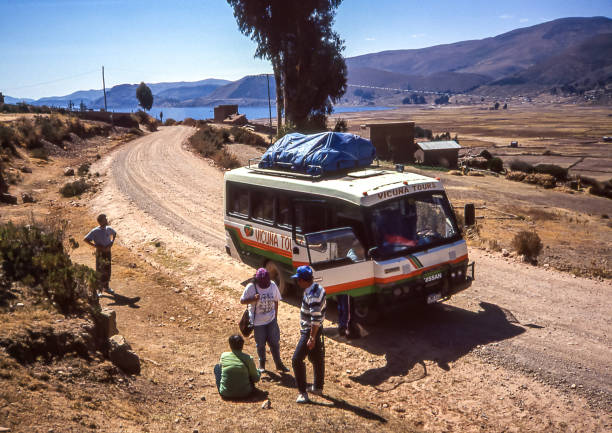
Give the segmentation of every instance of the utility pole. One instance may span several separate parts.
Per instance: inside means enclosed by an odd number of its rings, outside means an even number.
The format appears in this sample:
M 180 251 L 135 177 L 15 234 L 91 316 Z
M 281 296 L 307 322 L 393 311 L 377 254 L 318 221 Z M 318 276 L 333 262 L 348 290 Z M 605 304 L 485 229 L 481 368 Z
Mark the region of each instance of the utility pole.
M 270 127 L 272 127 L 271 112 L 271 106 L 270 91 L 270 87 L 269 78 L 270 74 L 266 74 L 267 82 L 268 101 L 269 105 L 269 123 Z
M 103 84 L 104 102 L 104 110 L 107 111 L 107 101 L 105 87 L 104 67 L 105 66 L 102 66 L 102 72 Z

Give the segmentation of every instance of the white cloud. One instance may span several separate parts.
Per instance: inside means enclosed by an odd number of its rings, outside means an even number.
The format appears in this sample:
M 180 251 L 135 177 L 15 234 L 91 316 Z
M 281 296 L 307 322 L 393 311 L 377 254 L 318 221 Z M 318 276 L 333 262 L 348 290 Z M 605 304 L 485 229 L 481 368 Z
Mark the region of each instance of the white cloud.
M 521 23 L 524 23 L 529 21 L 529 19 L 527 18 L 522 18 L 518 21 Z
M 368 41 L 375 41 L 376 39 L 372 37 L 366 37 L 365 40 Z
M 412 34 L 411 37 L 414 38 L 421 38 L 425 36 L 425 34 L 423 33 L 420 33 L 416 34 Z
M 503 14 L 498 17 L 501 19 L 509 19 L 513 18 L 513 15 L 507 14 Z

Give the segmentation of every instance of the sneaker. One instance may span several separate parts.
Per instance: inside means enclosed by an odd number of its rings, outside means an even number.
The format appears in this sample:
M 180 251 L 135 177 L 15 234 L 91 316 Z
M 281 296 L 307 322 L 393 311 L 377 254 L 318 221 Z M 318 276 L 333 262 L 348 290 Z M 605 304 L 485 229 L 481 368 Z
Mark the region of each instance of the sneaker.
M 283 364 L 276 366 L 276 370 L 285 373 L 291 371 Z
M 97 290 L 96 294 L 99 299 L 102 295 L 102 292 L 98 291 Z
M 114 296 L 115 294 L 114 290 L 110 288 L 105 288 L 104 291 L 109 294 Z
M 260 375 L 266 372 L 266 371 L 265 367 L 261 367 L 257 368 L 257 370 L 260 374 Z
M 323 389 L 321 388 L 315 388 L 314 385 L 312 385 L 308 388 L 308 392 L 312 393 L 312 394 L 320 396 L 323 395 Z
M 309 403 L 310 401 L 310 400 L 307 393 L 306 392 L 304 393 L 300 393 L 297 398 L 296 401 L 296 403 L 301 404 Z

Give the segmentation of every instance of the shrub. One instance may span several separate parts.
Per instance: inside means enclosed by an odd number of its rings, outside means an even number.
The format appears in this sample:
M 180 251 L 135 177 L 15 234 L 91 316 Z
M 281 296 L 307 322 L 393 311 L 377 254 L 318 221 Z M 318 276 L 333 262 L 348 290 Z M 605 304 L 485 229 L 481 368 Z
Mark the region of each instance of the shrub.
M 206 125 L 197 130 L 196 133 L 191 136 L 189 140 L 191 145 L 203 155 L 206 157 L 212 156 L 212 154 L 221 149 L 226 141 L 222 131 Z
M 517 159 L 510 161 L 509 166 L 512 171 L 520 171 L 526 173 L 531 173 L 534 171 L 534 167 L 532 165 L 525 161 Z
M 218 151 L 214 154 L 213 159 L 218 165 L 226 169 L 231 169 L 236 168 L 241 166 L 237 158 L 226 149 L 221 149 L 223 150 Z
M 433 134 L 431 130 L 429 129 L 425 129 L 419 126 L 415 126 L 415 137 L 418 138 L 424 138 L 433 139 Z
M 493 157 L 491 153 L 486 149 L 482 150 L 478 156 L 479 156 L 486 159 L 487 160 L 491 160 Z
M 489 160 L 487 165 L 488 165 L 489 170 L 499 173 L 502 172 L 504 168 L 502 159 L 497 157 L 494 157 Z
M 176 124 L 177 123 L 176 120 L 175 120 L 171 118 L 167 118 L 165 122 L 164 123 L 165 126 L 172 126 Z
M 15 152 L 15 147 L 18 142 L 18 138 L 16 133 L 14 129 L 1 123 L 0 124 L 0 147 L 7 148 Z
M 18 119 L 15 123 L 15 127 L 17 131 L 20 140 L 27 149 L 33 149 L 37 148 L 41 146 L 39 137 L 35 130 L 34 126 L 30 119 L 24 118 L 23 117 Z
M 524 255 L 531 259 L 535 259 L 540 253 L 543 247 L 541 240 L 539 236 L 536 232 L 527 231 L 523 230 L 515 235 L 512 241 L 512 245 L 516 252 L 520 255 Z
M 258 147 L 267 147 L 267 142 L 261 136 L 246 129 L 234 126 L 228 131 L 234 136 L 234 142 L 244 143 L 245 144 Z
M 81 194 L 90 188 L 90 185 L 84 180 L 80 179 L 75 181 L 66 183 L 60 190 L 60 193 L 65 197 L 71 197 L 76 196 Z
M 89 171 L 90 167 L 90 163 L 84 163 L 80 165 L 77 171 L 77 173 L 81 176 L 85 176 Z
M 196 125 L 196 123 L 195 119 L 188 117 L 189 118 L 185 118 L 182 123 L 183 125 L 192 127 Z
M 35 124 L 42 137 L 52 143 L 60 145 L 64 139 L 68 137 L 68 129 L 65 123 L 56 115 L 49 116 L 35 116 Z
M 346 120 L 339 118 L 336 122 L 333 129 L 334 132 L 347 132 L 348 128 Z
M 563 181 L 567 180 L 568 176 L 568 169 L 552 164 L 537 164 L 534 168 L 535 173 L 539 173 L 548 174 L 553 176 L 559 181 Z
M 525 178 L 527 174 L 520 171 L 511 171 L 506 174 L 506 179 L 514 181 L 522 182 Z
M 40 286 L 46 295 L 57 307 L 62 313 L 67 314 L 90 309 L 91 305 L 87 301 L 91 299 L 92 289 L 96 283 L 95 272 L 86 266 L 73 264 L 63 246 L 64 231 L 45 229 L 32 225 L 17 227 L 10 222 L 0 226 L 0 258 L 4 277 L 11 281 L 19 281 L 30 287 Z
M 556 180 L 553 175 L 543 174 L 532 174 L 534 173 L 525 175 L 524 181 L 531 184 L 536 184 L 544 187 L 545 188 L 554 188 L 556 185 Z

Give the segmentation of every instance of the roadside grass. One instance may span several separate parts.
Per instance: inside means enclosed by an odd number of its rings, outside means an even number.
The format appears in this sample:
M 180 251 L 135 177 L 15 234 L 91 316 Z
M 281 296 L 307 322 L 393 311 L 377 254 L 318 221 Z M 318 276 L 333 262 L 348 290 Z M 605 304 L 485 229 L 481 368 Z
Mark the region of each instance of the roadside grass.
M 77 196 L 88 190 L 91 186 L 89 183 L 82 179 L 80 179 L 72 182 L 68 182 L 61 187 L 59 192 L 65 197 L 70 197 Z
M 224 147 L 230 140 L 229 132 L 224 129 L 219 129 L 202 123 L 198 128 L 196 132 L 189 139 L 190 145 L 202 155 L 207 158 L 211 158 L 217 165 L 225 169 L 229 169 L 236 168 L 240 166 L 239 160 Z

